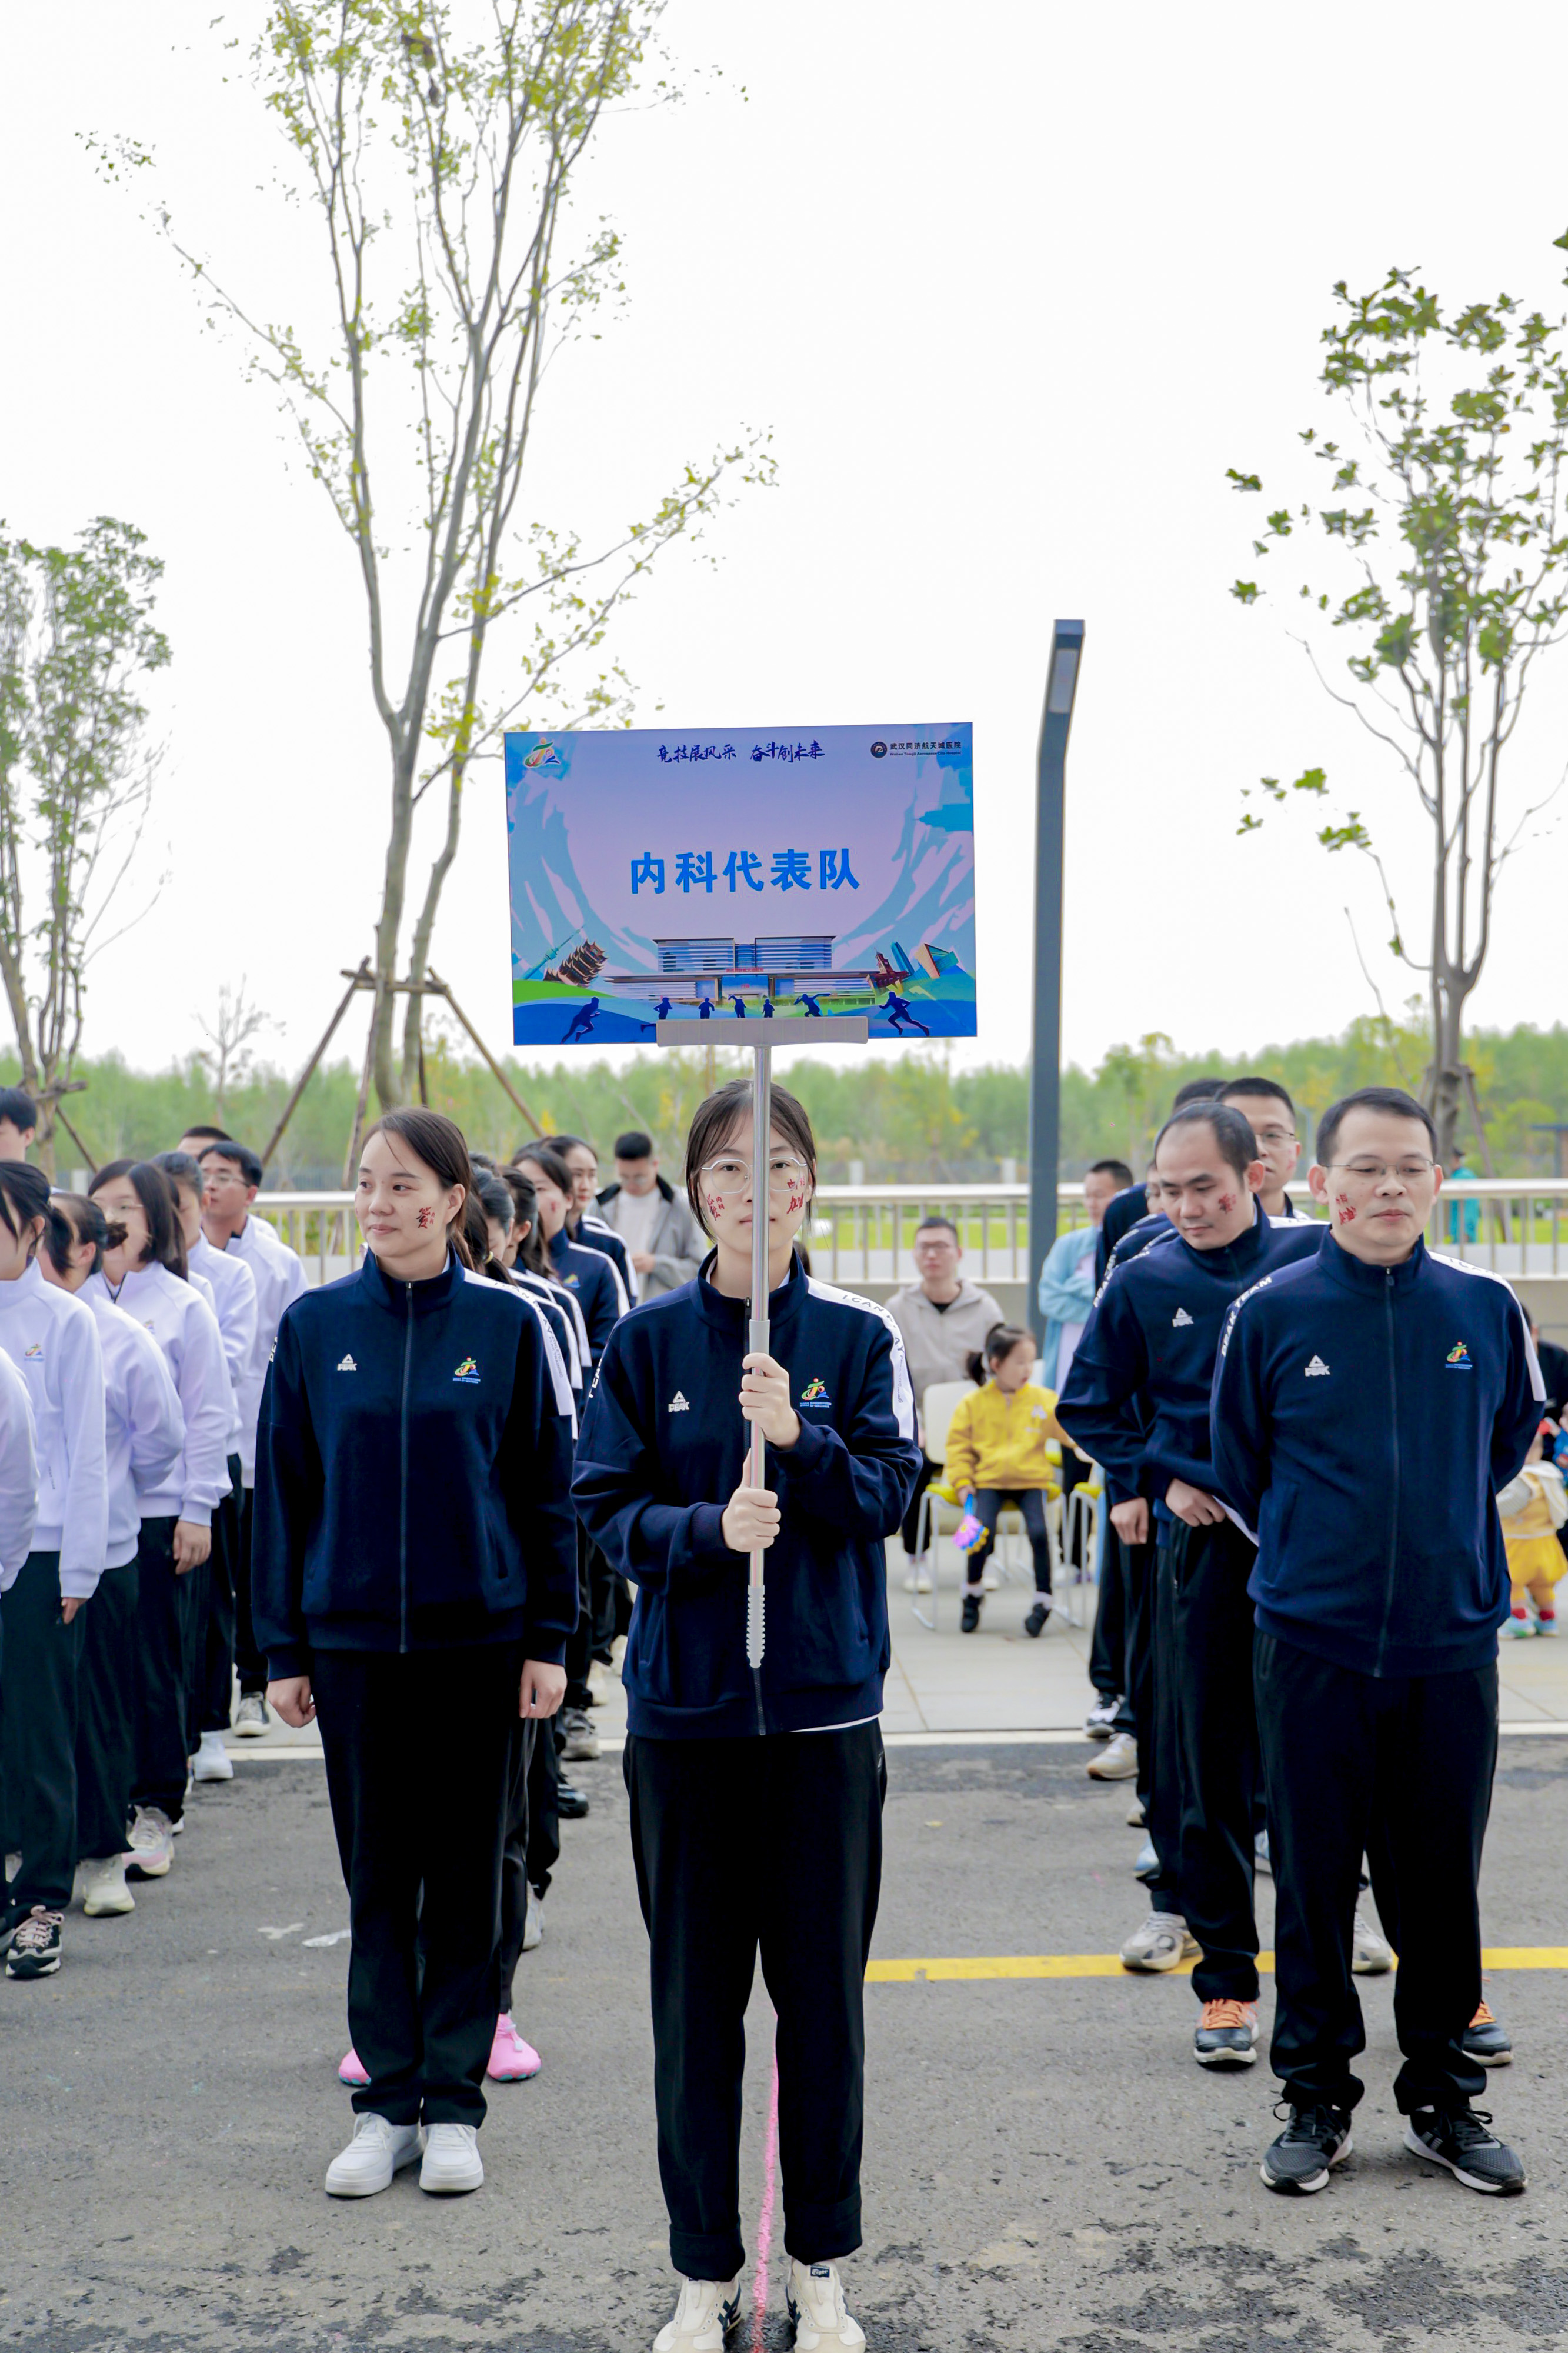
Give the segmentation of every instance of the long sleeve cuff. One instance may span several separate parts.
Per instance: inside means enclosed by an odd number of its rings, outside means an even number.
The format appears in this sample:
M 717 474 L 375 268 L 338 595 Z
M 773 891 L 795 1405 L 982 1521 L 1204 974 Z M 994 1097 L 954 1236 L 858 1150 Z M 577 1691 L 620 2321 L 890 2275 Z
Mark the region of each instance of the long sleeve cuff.
M 300 1643 L 268 1650 L 267 1653 L 267 1668 L 268 1682 L 279 1681 L 310 1673 L 311 1659 L 308 1644 Z
M 177 1516 L 181 1520 L 194 1525 L 211 1528 L 212 1508 L 211 1504 L 183 1501 Z
M 101 1567 L 89 1567 L 78 1564 L 68 1565 L 62 1561 L 59 1574 L 60 1590 L 63 1599 L 90 1599 L 97 1591 L 101 1572 Z
M 525 1660 L 541 1664 L 561 1666 L 564 1664 L 567 1638 L 553 1630 L 547 1630 L 531 1628 L 525 1623 L 523 1640 Z
M 796 1414 L 801 1431 L 795 1445 L 787 1450 L 775 1449 L 775 1458 L 781 1468 L 809 1472 L 817 1468 L 829 1450 L 826 1434 L 821 1427 L 803 1415 Z
M 690 1524 L 690 1554 L 693 1558 L 713 1558 L 718 1556 L 746 1557 L 732 1553 L 723 1535 L 722 1523 L 725 1506 L 709 1504 L 693 1508 Z

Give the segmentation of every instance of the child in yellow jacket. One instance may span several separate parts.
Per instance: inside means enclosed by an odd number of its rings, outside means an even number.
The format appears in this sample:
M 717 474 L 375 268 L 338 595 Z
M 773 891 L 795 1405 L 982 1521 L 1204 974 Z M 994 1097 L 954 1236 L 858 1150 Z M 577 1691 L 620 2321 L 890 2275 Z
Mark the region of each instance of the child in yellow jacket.
M 967 1555 L 968 1580 L 963 1601 L 963 1631 L 976 1630 L 984 1597 L 981 1575 L 994 1545 L 1002 1509 L 1011 1503 L 1021 1510 L 1033 1555 L 1037 1598 L 1025 1621 L 1026 1633 L 1037 1638 L 1051 1610 L 1052 1572 L 1046 1512 L 1047 1490 L 1056 1484 L 1046 1450 L 1049 1440 L 1070 1443 L 1055 1416 L 1056 1394 L 1030 1380 L 1035 1356 L 1035 1339 L 1024 1329 L 1002 1324 L 989 1331 L 982 1349 L 967 1360 L 971 1378 L 984 1385 L 959 1404 L 949 1430 L 942 1483 L 964 1504 L 966 1515 L 955 1539 Z
M 1568 1499 L 1562 1472 L 1554 1462 L 1544 1460 L 1545 1439 L 1556 1436 L 1552 1423 L 1542 1422 L 1531 1445 L 1524 1468 L 1516 1479 L 1499 1491 L 1497 1501 L 1506 1539 L 1511 1590 L 1511 1616 L 1502 1630 L 1505 1636 L 1551 1635 L 1556 1632 L 1555 1587 L 1566 1568 L 1555 1530 L 1568 1521 Z M 1537 1616 L 1533 1629 L 1531 1622 L 1527 1598 L 1535 1601 Z

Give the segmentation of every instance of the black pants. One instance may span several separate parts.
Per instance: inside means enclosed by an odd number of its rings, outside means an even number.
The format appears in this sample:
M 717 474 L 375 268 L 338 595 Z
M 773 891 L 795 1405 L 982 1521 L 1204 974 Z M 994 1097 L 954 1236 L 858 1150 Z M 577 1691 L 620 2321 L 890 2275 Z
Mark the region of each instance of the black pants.
M 1036 1590 L 1048 1596 L 1052 1589 L 1052 1566 L 1046 1515 L 1046 1497 L 1043 1489 L 1026 1489 L 1007 1491 L 981 1489 L 973 1493 L 973 1509 L 988 1532 L 985 1538 L 968 1556 L 966 1568 L 967 1581 L 973 1588 L 980 1586 L 982 1569 L 992 1554 L 1002 1511 L 1008 1505 L 1015 1505 L 1021 1511 L 1031 1548 Z
M 539 1728 L 533 1746 L 529 1772 L 526 1865 L 528 1882 L 542 1899 L 561 1853 L 557 1794 L 560 1778 L 559 1751 L 554 1733 L 554 1719 Z
M 1230 1521 L 1195 1528 L 1180 1522 L 1162 1523 L 1162 1556 L 1169 1563 L 1175 1755 L 1180 1793 L 1180 1833 L 1176 1873 L 1180 1910 L 1204 1951 L 1192 1980 L 1199 2000 L 1258 1999 L 1258 1939 L 1254 1910 L 1254 1811 L 1259 1768 L 1252 1676 L 1253 1609 L 1246 1589 L 1256 1548 Z M 1156 1777 L 1166 1770 L 1163 1754 L 1156 1757 Z
M 1104 1540 L 1101 1553 L 1095 1621 L 1091 1640 L 1089 1665 L 1089 1678 L 1096 1694 L 1102 1699 L 1115 1698 L 1126 1693 L 1127 1602 L 1123 1546 L 1109 1523 L 1107 1500 L 1102 1495 L 1101 1509 L 1107 1513 Z M 1069 1450 L 1064 1450 L 1064 1466 Z M 1064 1514 L 1067 1492 L 1064 1486 Z
M 787 2253 L 805 2263 L 834 2261 L 859 2245 L 864 2087 L 863 1980 L 879 1894 L 885 1766 L 879 1728 L 873 1723 L 837 1732 L 686 1741 L 627 1737 L 624 1757 L 639 1899 L 649 1934 L 658 2151 L 674 2267 L 687 2276 L 728 2281 L 743 2266 L 738 2173 L 746 2011 L 758 1955 L 776 2017 L 780 2153 Z
M 132 1791 L 136 1772 L 139 1567 L 135 1560 L 103 1574 L 92 1600 L 79 1615 L 84 1630 L 78 1686 L 76 1844 L 78 1860 L 109 1858 L 125 1851 Z
M 1124 1626 L 1121 1692 L 1124 1702 L 1114 1729 L 1132 1734 L 1138 1747 L 1137 1789 L 1147 1817 L 1151 1795 L 1152 1763 L 1155 1752 L 1155 1670 L 1156 1556 L 1153 1543 L 1126 1546 L 1107 1527 L 1105 1561 L 1113 1546 L 1118 1553 Z
M 405 1654 L 319 1649 L 310 1666 L 334 1828 L 351 1905 L 348 2018 L 352 2042 L 371 2080 L 353 2094 L 356 2112 L 380 2114 L 395 2125 L 451 2121 L 478 2126 L 486 2114 L 482 2085 L 499 2010 L 501 1862 L 523 1653 L 519 1641 Z
M 137 1712 L 136 1764 L 132 1797 L 135 1805 L 158 1807 L 174 1821 L 182 1817 L 189 1757 L 196 1743 L 187 1731 L 188 1683 L 187 1660 L 194 1637 L 196 1594 L 190 1573 L 176 1575 L 173 1556 L 174 1517 L 143 1519 L 139 1541 L 135 1662 Z
M 529 1884 L 528 1863 L 530 1820 L 529 1787 L 538 1727 L 534 1722 L 519 1718 L 513 1726 L 500 1893 L 500 1969 L 499 2012 L 511 2014 L 515 1971 L 521 1951 L 526 1922 Z
M 238 1456 L 229 1456 L 227 1465 L 232 1489 L 213 1513 L 213 1548 L 209 1565 L 204 1630 L 197 1641 L 193 1663 L 195 1700 L 195 1730 L 197 1735 L 227 1731 L 232 1721 L 237 1629 L 236 1601 L 242 1552 L 242 1466 Z
M 567 1684 L 563 1704 L 564 1708 L 586 1708 L 590 1704 L 588 1675 L 594 1644 L 593 1554 L 597 1550 L 581 1522 L 577 1523 L 578 1609 L 574 1631 L 567 1639 L 565 1660 Z
M 76 1748 L 79 1670 L 89 1601 L 82 1603 L 69 1627 L 63 1622 L 58 1551 L 29 1554 L 10 1590 L 0 1599 L 5 1651 L 4 1705 L 0 1716 L 0 1759 L 4 1774 L 5 1840 L 23 1855 L 20 1869 L 9 1890 L 13 1904 L 62 1912 L 70 1901 L 77 1854 Z
M 927 1487 L 941 1475 L 942 1465 L 933 1461 L 922 1450 L 921 1465 L 908 1504 L 901 1528 L 902 1544 L 905 1553 L 912 1558 L 916 1555 L 921 1498 Z
M 1361 2010 L 1351 1970 L 1352 1928 L 1364 1849 L 1379 1915 L 1399 1955 L 1394 2015 L 1404 2062 L 1394 2088 L 1398 2109 L 1466 2106 L 1482 2092 L 1486 2074 L 1464 2052 L 1461 2039 L 1482 1996 L 1478 1880 L 1497 1754 L 1498 1667 L 1414 1678 L 1377 1678 L 1335 1665 L 1261 1632 L 1255 1637 L 1257 1704 L 1268 1779 L 1270 1849 L 1276 1887 L 1277 2006 L 1270 2057 L 1292 2103 L 1353 2106 L 1363 2091 L 1350 2064 L 1365 2045 Z
M 1179 1886 L 1183 1786 L 1177 1715 L 1177 1672 L 1175 1654 L 1175 1567 L 1169 1546 L 1163 1541 L 1144 1548 L 1149 1557 L 1145 1586 L 1145 1608 L 1151 1633 L 1145 1705 L 1150 1737 L 1140 1746 L 1138 1787 L 1143 1797 L 1148 1834 L 1159 1859 L 1159 1873 L 1149 1887 L 1152 1910 L 1174 1914 L 1182 1910 Z M 1163 1538 L 1165 1524 L 1156 1523 Z
M 239 1495 L 237 1538 L 233 1575 L 235 1600 L 235 1664 L 241 1696 L 264 1695 L 268 1680 L 266 1662 L 256 1641 L 252 1613 L 250 1572 L 254 1487 L 245 1486 Z

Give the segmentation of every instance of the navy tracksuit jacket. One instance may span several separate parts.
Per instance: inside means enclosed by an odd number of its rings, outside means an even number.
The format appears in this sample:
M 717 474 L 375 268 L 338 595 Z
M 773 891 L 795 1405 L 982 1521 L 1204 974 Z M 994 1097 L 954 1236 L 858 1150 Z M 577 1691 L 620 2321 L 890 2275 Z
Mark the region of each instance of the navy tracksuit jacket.
M 1212 1420 L 1213 1487 L 1258 1535 L 1258 1553 L 1249 1585 L 1259 1630 L 1358 1672 L 1386 1676 L 1436 1674 L 1489 1664 L 1510 1602 L 1506 1548 L 1494 1495 L 1521 1468 L 1542 1409 L 1544 1388 L 1521 1304 L 1503 1280 L 1417 1245 L 1410 1259 L 1389 1269 L 1363 1263 L 1340 1248 L 1331 1233 L 1311 1261 L 1273 1271 L 1232 1309 L 1214 1377 Z
M 1163 1495 L 1175 1478 L 1206 1490 L 1212 1486 L 1208 1410 L 1215 1358 L 1226 1316 L 1237 1296 L 1268 1272 L 1317 1250 L 1326 1228 L 1301 1220 L 1273 1226 L 1258 1206 L 1253 1226 L 1233 1244 L 1208 1251 L 1194 1249 L 1174 1230 L 1110 1272 L 1084 1328 L 1058 1408 L 1058 1418 L 1079 1446 L 1102 1467 L 1110 1506 L 1144 1495 L 1152 1499 L 1158 1518 L 1170 1520 Z
M 765 1660 L 755 1677 L 745 1656 L 747 1559 L 724 1543 L 721 1514 L 743 1477 L 748 1433 L 738 1407 L 749 1303 L 720 1294 L 705 1278 L 711 1256 L 696 1280 L 643 1303 L 614 1327 L 583 1417 L 573 1493 L 580 1517 L 614 1565 L 638 1588 L 623 1670 L 631 1733 L 659 1737 L 717 1737 L 850 1725 L 878 1715 L 889 1656 L 884 1540 L 899 1528 L 921 1467 L 912 1395 L 898 1327 L 883 1308 L 805 1276 L 797 1261 L 769 1303 L 772 1356 L 787 1369 L 802 1433 L 791 1451 L 766 1450 L 766 1479 L 779 1494 L 783 1530 L 765 1556 Z
M 606 1252 L 571 1241 L 563 1227 L 547 1245 L 555 1278 L 576 1294 L 586 1327 L 592 1361 L 596 1366 L 602 1357 L 607 1339 L 620 1314 L 616 1281 Z

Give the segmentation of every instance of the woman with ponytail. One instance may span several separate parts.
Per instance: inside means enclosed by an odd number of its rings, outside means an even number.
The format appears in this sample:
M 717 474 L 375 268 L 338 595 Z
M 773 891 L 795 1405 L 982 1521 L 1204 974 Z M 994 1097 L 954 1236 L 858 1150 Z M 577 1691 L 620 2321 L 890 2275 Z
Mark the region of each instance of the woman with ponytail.
M 565 1686 L 561 1662 L 575 1612 L 575 1540 L 570 1500 L 572 1396 L 552 1337 L 513 1286 L 475 1275 L 462 1231 L 474 1176 L 462 1131 L 437 1113 L 414 1108 L 388 1113 L 364 1139 L 355 1206 L 367 1250 L 356 1273 L 307 1293 L 282 1315 L 258 1434 L 253 1577 L 255 1630 L 268 1661 L 268 1701 L 289 1725 L 320 1723 L 330 1803 L 350 1900 L 349 2026 L 363 2081 L 354 2089 L 355 2135 L 326 2171 L 328 2195 L 362 2198 L 388 2188 L 397 2169 L 421 2160 L 420 2187 L 445 2195 L 477 2189 L 485 2177 L 476 2141 L 500 2006 L 496 1920 L 515 1725 L 551 1717 Z
M 37 1514 L 29 1553 L 0 1606 L 5 1651 L 5 1704 L 0 1752 L 5 1810 L 5 1843 L 23 1856 L 0 1931 L 9 1978 L 37 1978 L 58 1972 L 63 1916 L 70 1899 L 77 1855 L 78 1683 L 85 1623 L 107 1556 L 108 1504 L 104 1390 L 100 1345 L 93 1316 L 79 1302 L 45 1283 L 37 1261 L 48 1221 L 49 1186 L 42 1171 L 26 1163 L 0 1163 L 0 1348 L 23 1377 L 32 1407 L 37 1457 Z
M 177 1468 L 184 1441 L 184 1414 L 163 1354 L 146 1327 L 111 1304 L 105 1288 L 89 1280 L 101 1271 L 104 1250 L 125 1242 L 125 1228 L 108 1223 L 96 1199 L 58 1191 L 49 1199 L 47 1227 L 38 1261 L 46 1282 L 81 1297 L 94 1317 L 101 1351 L 105 1393 L 108 1529 L 105 1571 L 84 1619 L 76 1747 L 78 1872 L 84 1912 L 89 1917 L 120 1915 L 135 1909 L 135 1898 L 126 1882 L 126 1844 L 136 1763 L 137 1706 L 133 1662 L 137 1650 L 138 1555 L 143 1497 L 156 1493 Z

